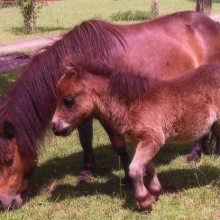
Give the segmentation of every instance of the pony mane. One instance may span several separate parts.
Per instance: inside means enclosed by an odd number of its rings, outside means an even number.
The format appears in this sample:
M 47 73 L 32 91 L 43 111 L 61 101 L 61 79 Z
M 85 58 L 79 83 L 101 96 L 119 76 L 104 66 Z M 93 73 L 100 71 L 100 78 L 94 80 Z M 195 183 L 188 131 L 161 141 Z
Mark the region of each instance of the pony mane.
M 64 58 L 63 66 L 66 70 L 66 73 L 71 72 L 75 75 L 75 79 L 79 79 L 81 74 L 85 74 L 85 70 L 91 74 L 96 75 L 100 75 L 109 78 L 110 81 L 109 86 L 109 94 L 116 97 L 120 101 L 124 102 L 128 105 L 134 103 L 132 102 L 137 102 L 143 99 L 143 98 L 149 91 L 152 88 L 154 79 L 149 78 L 150 74 L 144 75 L 140 73 L 135 72 L 130 69 L 126 68 L 122 69 L 118 69 L 116 66 L 107 64 L 106 62 L 98 59 L 81 59 L 79 56 L 77 59 L 70 56 L 66 56 L 68 57 Z
M 151 79 L 145 76 L 143 76 L 139 73 L 133 73 L 131 70 L 127 72 L 126 73 L 118 71 L 111 75 L 110 81 L 109 90 L 110 95 L 116 96 L 119 101 L 124 103 L 128 105 L 136 103 L 140 101 L 148 94 L 151 89 L 153 84 Z
M 19 153 L 25 158 L 36 159 L 38 154 L 38 144 L 43 138 L 45 130 L 48 126 L 55 108 L 56 100 L 56 86 L 59 79 L 62 76 L 61 65 L 63 57 L 69 54 L 82 57 L 94 57 L 98 59 L 106 59 L 111 60 L 111 55 L 113 50 L 120 45 L 124 48 L 125 41 L 117 26 L 104 21 L 96 20 L 90 20 L 82 23 L 66 34 L 59 40 L 52 45 L 41 50 L 33 56 L 31 60 L 25 69 L 22 75 L 11 90 L 7 95 L 5 100 L 0 105 L 0 111 L 1 125 L 6 119 L 14 125 L 16 133 L 16 137 Z M 4 145 L 0 146 L 0 157 L 4 152 Z
M 94 20 L 84 21 L 63 37 L 63 48 L 67 49 L 67 54 L 72 54 L 72 50 L 76 56 L 80 56 L 82 57 L 86 56 L 88 58 L 95 58 L 104 59 L 108 60 L 112 55 L 112 51 L 119 43 L 125 50 L 126 42 L 118 27 L 118 25 L 112 24 L 106 21 L 92 19 Z

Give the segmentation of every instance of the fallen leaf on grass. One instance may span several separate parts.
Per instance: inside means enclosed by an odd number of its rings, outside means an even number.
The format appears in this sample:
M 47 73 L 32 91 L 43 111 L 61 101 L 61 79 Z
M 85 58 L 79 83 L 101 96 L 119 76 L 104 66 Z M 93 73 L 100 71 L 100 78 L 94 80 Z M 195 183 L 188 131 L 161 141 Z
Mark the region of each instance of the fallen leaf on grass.
M 57 183 L 55 181 L 51 183 L 48 187 L 49 192 L 55 191 L 53 190 L 57 187 Z
M 172 193 L 171 196 L 172 198 L 176 198 L 177 196 L 177 194 L 176 193 Z
M 195 205 L 196 203 L 196 201 L 190 198 L 186 199 L 185 199 L 184 203 L 187 205 L 192 206 L 190 205 Z
M 208 188 L 212 188 L 214 185 L 214 181 L 212 181 L 204 187 Z
M 218 220 L 220 219 L 220 212 L 218 211 L 219 212 L 214 212 L 212 215 L 213 219 L 217 219 L 215 220 L 219 219 Z

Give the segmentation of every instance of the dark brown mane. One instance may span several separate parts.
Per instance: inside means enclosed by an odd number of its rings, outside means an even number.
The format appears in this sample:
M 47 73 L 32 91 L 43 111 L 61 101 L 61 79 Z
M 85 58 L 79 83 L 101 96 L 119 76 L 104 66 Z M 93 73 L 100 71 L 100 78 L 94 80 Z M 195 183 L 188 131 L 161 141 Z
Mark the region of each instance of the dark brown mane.
M 102 58 L 109 59 L 112 53 L 112 49 L 115 48 L 118 43 L 125 48 L 126 43 L 123 37 L 120 33 L 118 26 L 105 21 L 99 20 L 84 21 L 81 25 L 75 27 L 73 31 L 69 32 L 69 34 L 65 35 L 65 48 L 69 50 L 70 52 L 74 51 L 77 56 L 86 56 L 90 58 Z
M 101 59 L 111 59 L 111 53 L 117 43 L 123 47 L 125 42 L 117 27 L 107 22 L 98 20 L 91 20 L 82 23 L 66 34 L 58 41 L 51 46 L 46 48 L 34 56 L 24 71 L 24 72 L 13 88 L 8 94 L 6 98 L 0 105 L 0 112 L 1 124 L 6 119 L 12 122 L 16 131 L 16 138 L 20 153 L 24 157 L 32 159 L 36 159 L 38 151 L 38 143 L 43 137 L 44 132 L 52 116 L 55 106 L 55 91 L 56 85 L 63 72 L 62 72 L 60 67 L 62 62 L 63 57 L 67 54 L 71 54 L 76 57 L 78 56 L 95 57 Z M 5 150 L 0 146 L 0 154 Z
M 110 94 L 117 97 L 121 101 L 127 104 L 135 102 L 141 100 L 146 94 L 152 86 L 154 80 L 150 76 L 150 74 L 142 73 L 137 73 L 132 71 L 127 68 L 121 70 L 114 66 L 111 66 L 104 61 L 97 59 L 82 59 L 79 57 L 74 59 L 73 57 L 67 56 L 64 60 L 63 64 L 63 68 L 67 68 L 67 71 L 71 71 L 75 74 L 80 78 L 80 75 L 87 71 L 95 75 L 101 75 L 110 79 L 109 90 Z
M 138 73 L 134 74 L 131 70 L 130 73 L 116 72 L 115 73 L 111 75 L 110 82 L 109 90 L 110 94 L 115 96 L 119 99 L 118 100 L 123 102 L 127 104 L 128 105 L 133 104 L 142 100 L 150 90 L 152 86 L 152 80 L 149 78 Z

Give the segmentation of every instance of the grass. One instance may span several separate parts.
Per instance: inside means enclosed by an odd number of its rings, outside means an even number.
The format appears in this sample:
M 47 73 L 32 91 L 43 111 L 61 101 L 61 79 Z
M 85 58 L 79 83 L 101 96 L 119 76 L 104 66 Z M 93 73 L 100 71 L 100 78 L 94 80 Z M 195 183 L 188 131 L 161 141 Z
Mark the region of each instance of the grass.
M 138 219 L 161 220 L 167 219 L 171 220 L 186 219 L 220 219 L 220 159 L 215 156 L 204 156 L 199 164 L 189 166 L 185 163 L 186 155 L 190 150 L 191 145 L 176 146 L 167 146 L 162 149 L 156 159 L 158 174 L 165 191 L 153 208 L 150 214 L 138 212 L 132 191 L 124 188 L 120 184 L 123 173 L 118 158 L 113 151 L 105 133 L 97 121 L 94 122 L 94 138 L 93 142 L 97 165 L 95 176 L 90 184 L 76 185 L 76 177 L 82 165 L 83 157 L 77 133 L 75 131 L 69 138 L 57 138 L 48 132 L 46 139 L 42 145 L 39 163 L 33 178 L 33 188 L 35 192 L 35 196 L 19 210 L 0 212 L 0 219 L 29 219 L 33 220 L 42 219 L 98 219 Z M 149 9 L 150 0 L 138 0 L 134 1 L 120 0 L 69 0 L 55 2 L 44 7 L 39 14 L 37 33 L 26 36 L 22 34 L 22 18 L 16 8 L 0 8 L 0 45 L 3 45 L 37 37 L 59 34 L 68 30 L 81 21 L 88 18 L 97 17 L 109 19 L 111 14 L 118 11 L 137 10 Z M 196 3 L 192 0 L 160 0 L 160 15 L 176 11 L 194 9 Z M 4 97 L 6 92 L 20 74 L 19 69 L 8 73 L 0 73 L 0 100 Z M 220 10 L 220 3 L 214 2 L 213 7 L 213 14 Z
M 57 1 L 44 6 L 40 11 L 39 16 L 37 23 L 38 30 L 34 34 L 28 35 L 23 35 L 22 30 L 23 21 L 18 9 L 14 7 L 8 8 L 0 8 L 0 46 L 10 44 L 21 41 L 40 37 L 45 36 L 57 35 L 67 31 L 74 26 L 83 20 L 96 17 L 100 18 L 109 19 L 112 14 L 121 11 L 125 11 L 132 10 L 130 11 L 141 10 L 149 10 L 150 4 L 150 0 L 137 0 L 133 1 L 121 0 L 67 0 L 63 1 Z M 159 0 L 160 15 L 161 15 L 177 11 L 188 10 L 194 10 L 195 6 L 195 2 L 192 0 Z M 220 12 L 220 3 L 214 0 L 212 11 L 213 13 Z
M 151 19 L 154 17 L 152 13 L 153 12 L 148 11 L 138 10 L 134 11 L 134 12 L 130 10 L 126 11 L 123 11 L 125 12 L 119 11 L 117 12 L 112 14 L 110 17 L 113 21 L 134 21 L 138 20 L 136 21 Z
M 111 147 L 108 139 L 105 133 L 97 121 L 94 122 L 94 138 L 93 142 L 97 165 L 97 169 L 91 183 L 79 185 L 76 184 L 76 177 L 82 165 L 83 156 L 78 137 L 77 132 L 73 132 L 71 136 L 67 138 L 57 138 L 48 132 L 45 142 L 42 145 L 39 163 L 33 178 L 33 188 L 35 192 L 35 196 L 19 210 L 0 212 L 0 219 L 28 219 L 32 220 L 51 219 L 86 219 L 90 220 L 117 219 L 115 220 L 126 219 L 172 220 L 185 219 L 199 220 L 208 219 L 219 219 L 220 213 L 220 159 L 215 156 L 205 156 L 197 165 L 186 165 L 186 155 L 190 150 L 191 145 L 175 146 L 167 146 L 162 148 L 156 159 L 157 169 L 158 174 L 165 191 L 157 203 L 153 206 L 153 210 L 150 214 L 138 211 L 134 198 L 132 190 L 126 189 L 120 185 L 123 174 L 118 158 Z M 0 74 L 0 81 L 1 87 L 0 94 L 2 98 L 6 92 L 20 74 L 19 70 L 7 73 Z

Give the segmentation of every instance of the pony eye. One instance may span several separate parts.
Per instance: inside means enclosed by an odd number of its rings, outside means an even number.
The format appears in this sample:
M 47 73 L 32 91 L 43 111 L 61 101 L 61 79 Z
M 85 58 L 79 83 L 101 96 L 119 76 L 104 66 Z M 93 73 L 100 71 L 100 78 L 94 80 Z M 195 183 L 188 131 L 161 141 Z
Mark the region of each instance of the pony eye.
M 8 160 L 4 160 L 4 165 L 8 167 L 10 167 L 13 163 L 13 159 L 6 159 Z
M 74 97 L 66 97 L 63 99 L 63 103 L 67 108 L 71 108 L 73 106 L 74 102 L 75 102 Z

